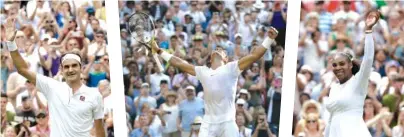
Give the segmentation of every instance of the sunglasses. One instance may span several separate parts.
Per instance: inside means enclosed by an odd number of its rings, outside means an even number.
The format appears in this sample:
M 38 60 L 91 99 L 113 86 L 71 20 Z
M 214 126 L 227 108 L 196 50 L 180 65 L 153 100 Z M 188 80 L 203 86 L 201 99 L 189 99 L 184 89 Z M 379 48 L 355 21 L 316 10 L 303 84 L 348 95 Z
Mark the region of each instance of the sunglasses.
M 306 71 L 303 71 L 300 73 L 304 74 L 308 74 L 310 72 Z
M 345 43 L 347 41 L 343 40 L 336 40 L 337 44 L 339 42 L 344 42 Z
M 40 115 L 35 118 L 39 119 L 43 119 L 47 117 L 44 115 Z
M 243 104 L 238 104 L 239 107 L 243 107 Z
M 308 120 L 305 122 L 310 123 L 316 123 L 318 121 L 316 120 Z

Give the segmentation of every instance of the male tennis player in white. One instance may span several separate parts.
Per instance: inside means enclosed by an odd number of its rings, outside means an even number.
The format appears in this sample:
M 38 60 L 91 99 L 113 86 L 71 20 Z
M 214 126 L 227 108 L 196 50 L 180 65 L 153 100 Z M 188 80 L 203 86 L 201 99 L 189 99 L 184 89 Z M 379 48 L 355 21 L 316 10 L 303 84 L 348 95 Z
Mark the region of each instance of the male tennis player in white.
M 181 59 L 170 54 L 160 49 L 154 40 L 151 44 L 153 51 L 158 53 L 166 61 L 171 65 L 180 69 L 189 74 L 197 77 L 197 79 L 201 81 L 204 91 L 205 113 L 202 124 L 200 128 L 199 137 L 238 137 L 238 128 L 235 119 L 236 110 L 235 109 L 235 101 L 238 78 L 242 71 L 250 67 L 255 62 L 259 60 L 266 52 L 268 49 L 270 52 L 270 47 L 276 37 L 277 37 L 278 33 L 276 29 L 271 27 L 268 32 L 268 37 L 263 41 L 262 45 L 257 47 L 251 54 L 244 57 L 239 60 L 228 62 L 228 59 L 225 50 L 219 49 L 212 52 L 210 62 L 211 60 L 211 67 L 203 66 L 194 66 Z
M 46 76 L 30 71 L 25 61 L 20 54 L 17 47 L 22 47 L 26 45 L 19 45 L 17 46 L 14 40 L 16 32 L 15 25 L 15 19 L 7 19 L 5 24 L 7 41 L 6 44 L 11 56 L 13 62 L 19 74 L 20 74 L 28 80 L 35 84 L 39 91 L 43 93 L 48 101 L 50 121 L 50 131 L 51 129 L 50 137 L 89 137 L 91 128 L 95 126 L 97 137 L 105 137 L 105 131 L 103 125 L 103 119 L 104 115 L 103 110 L 103 104 L 102 97 L 97 88 L 91 88 L 82 83 L 81 80 L 82 63 L 79 54 L 69 53 L 62 55 L 61 62 L 61 71 L 66 82 L 61 82 Z

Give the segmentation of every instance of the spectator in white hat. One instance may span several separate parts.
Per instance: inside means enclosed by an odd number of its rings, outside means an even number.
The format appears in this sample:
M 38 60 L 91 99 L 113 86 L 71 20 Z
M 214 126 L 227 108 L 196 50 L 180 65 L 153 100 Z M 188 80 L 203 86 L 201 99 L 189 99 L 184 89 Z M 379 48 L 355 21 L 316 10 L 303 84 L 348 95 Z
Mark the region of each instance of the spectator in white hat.
M 146 103 L 152 108 L 156 108 L 157 106 L 156 99 L 154 97 L 150 96 L 150 85 L 147 83 L 143 83 L 141 86 L 141 88 L 140 95 L 134 99 L 134 103 L 136 110 L 137 113 L 139 114 L 143 113 L 141 111 L 141 105 L 142 107 L 144 103 Z
M 173 137 L 180 136 L 181 134 L 176 125 L 177 125 L 177 120 L 179 113 L 179 107 L 177 101 L 176 101 L 178 97 L 177 93 L 176 93 L 172 91 L 168 91 L 166 95 L 165 93 L 166 102 L 161 105 L 159 109 L 160 112 L 162 116 L 162 118 L 165 122 L 162 133 L 163 133 L 163 137 Z
M 317 85 L 317 82 L 315 80 L 315 75 L 311 67 L 307 65 L 303 65 L 300 70 L 300 74 L 304 75 L 304 78 L 306 79 L 302 80 L 306 82 L 305 87 L 304 92 L 310 94 L 312 93 L 312 89 Z
M 237 35 L 236 33 L 234 37 L 235 39 L 235 54 L 234 59 L 238 59 L 247 55 L 248 55 L 249 51 L 249 49 L 247 45 L 243 44 L 243 39 L 244 41 L 243 37 L 240 36 L 242 36 L 241 33 L 237 33 Z
M 253 118 L 251 114 L 247 109 L 249 109 L 244 105 L 248 103 L 243 99 L 239 98 L 238 100 L 237 98 L 236 105 L 237 105 L 236 108 L 236 115 L 240 115 L 244 116 L 245 120 L 246 120 L 245 123 L 248 124 L 251 122 L 252 122 Z
M 240 90 L 237 96 L 238 98 L 243 99 L 245 100 L 244 107 L 249 108 L 249 106 L 248 102 L 251 98 L 251 96 L 249 92 L 245 89 L 240 89 Z
M 188 137 L 198 137 L 200 128 L 202 123 L 202 118 L 199 116 L 195 117 L 195 118 L 191 126 L 192 130 L 190 136 Z
M 187 99 L 181 101 L 179 105 L 179 115 L 177 124 L 177 128 L 181 131 L 181 136 L 185 137 L 189 137 L 190 136 L 192 131 L 192 127 L 191 125 L 196 117 L 198 116 L 202 117 L 204 115 L 205 111 L 204 101 L 200 98 L 199 97 L 195 97 L 195 88 L 192 86 L 187 86 L 185 89 Z
M 373 71 L 373 73 L 372 71 L 369 78 L 368 93 L 368 97 L 369 97 L 375 100 L 379 100 L 378 99 L 380 96 L 378 90 L 380 88 L 381 76 L 379 73 Z

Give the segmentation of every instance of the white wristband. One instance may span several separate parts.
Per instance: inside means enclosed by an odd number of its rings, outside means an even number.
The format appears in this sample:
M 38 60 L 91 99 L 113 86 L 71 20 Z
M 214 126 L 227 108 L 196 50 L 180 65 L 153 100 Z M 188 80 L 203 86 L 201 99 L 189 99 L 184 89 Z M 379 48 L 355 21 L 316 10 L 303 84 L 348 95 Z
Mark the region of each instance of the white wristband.
M 9 51 L 16 51 L 18 48 L 15 43 L 15 42 L 8 41 L 6 42 L 5 42 Z
M 270 50 L 271 46 L 274 41 L 275 40 L 268 37 L 266 37 L 262 43 L 262 46 L 266 48 L 268 50 Z
M 163 51 L 160 56 L 166 61 L 169 62 L 169 61 L 173 55 L 170 54 L 164 51 Z

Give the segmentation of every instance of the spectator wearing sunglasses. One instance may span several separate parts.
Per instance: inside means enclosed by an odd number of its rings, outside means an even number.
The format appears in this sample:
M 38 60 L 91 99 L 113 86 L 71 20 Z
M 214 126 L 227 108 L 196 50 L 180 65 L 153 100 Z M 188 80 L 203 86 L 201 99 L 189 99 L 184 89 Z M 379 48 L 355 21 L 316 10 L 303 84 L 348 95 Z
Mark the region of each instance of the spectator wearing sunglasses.
M 36 115 L 36 120 L 37 124 L 36 125 L 29 128 L 29 129 L 31 133 L 39 135 L 39 137 L 46 137 L 50 136 L 50 130 L 48 122 L 48 113 L 44 110 L 39 110 Z
M 265 112 L 261 110 L 261 111 L 258 112 L 258 116 L 257 119 L 255 126 L 254 133 L 253 131 L 252 137 L 274 137 L 274 135 L 272 133 L 268 123 L 267 120 Z

